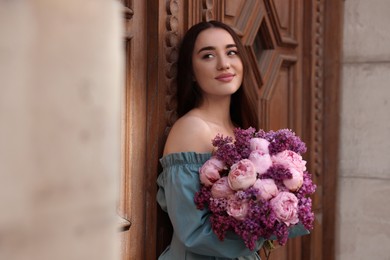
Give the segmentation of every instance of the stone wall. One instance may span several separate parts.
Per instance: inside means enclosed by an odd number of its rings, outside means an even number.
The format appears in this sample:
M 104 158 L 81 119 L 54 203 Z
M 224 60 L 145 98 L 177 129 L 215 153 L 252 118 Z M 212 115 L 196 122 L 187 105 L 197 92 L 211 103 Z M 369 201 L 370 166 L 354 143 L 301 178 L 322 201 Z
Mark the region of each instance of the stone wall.
M 342 78 L 340 153 L 336 249 L 336 259 L 345 260 L 368 259 L 390 260 L 390 122 L 390 2 L 386 0 L 351 0 L 345 2 Z
M 73 259 L 118 259 L 119 249 L 117 241 L 115 210 L 118 194 L 118 182 L 120 171 L 120 94 L 122 83 L 122 49 L 121 12 L 118 0 L 13 0 L 0 2 L 0 212 L 0 259 L 30 259 L 34 260 Z

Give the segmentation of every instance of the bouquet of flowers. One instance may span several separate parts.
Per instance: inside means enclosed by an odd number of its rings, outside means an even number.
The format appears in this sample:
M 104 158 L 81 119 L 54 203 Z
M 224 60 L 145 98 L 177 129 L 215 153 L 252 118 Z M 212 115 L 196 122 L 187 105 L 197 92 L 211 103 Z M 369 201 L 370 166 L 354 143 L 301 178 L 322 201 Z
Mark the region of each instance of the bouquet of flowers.
M 295 133 L 288 129 L 266 132 L 262 130 L 257 131 L 253 128 L 244 129 L 236 128 L 234 132 L 234 138 L 217 135 L 212 142 L 216 150 L 212 157 L 200 168 L 199 172 L 201 187 L 195 196 L 194 200 L 198 209 L 202 210 L 207 207 L 211 212 L 210 221 L 213 230 L 220 240 L 223 240 L 228 230 L 232 230 L 242 238 L 249 249 L 254 250 L 255 242 L 261 237 L 268 239 L 274 234 L 280 244 L 285 245 L 288 238 L 289 228 L 301 222 L 306 229 L 313 229 L 314 214 L 311 209 L 312 203 L 308 196 L 314 192 L 316 188 L 312 181 L 311 176 L 306 170 L 306 163 L 301 156 L 306 150 L 306 146 Z

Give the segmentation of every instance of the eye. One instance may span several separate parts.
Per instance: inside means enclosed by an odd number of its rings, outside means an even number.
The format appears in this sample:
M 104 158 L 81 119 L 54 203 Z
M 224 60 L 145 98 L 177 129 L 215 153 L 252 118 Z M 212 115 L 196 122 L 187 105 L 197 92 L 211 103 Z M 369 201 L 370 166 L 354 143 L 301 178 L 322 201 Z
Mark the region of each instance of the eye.
M 233 56 L 238 54 L 238 51 L 236 50 L 229 50 L 227 53 L 228 56 Z
M 202 57 L 202 59 L 210 59 L 214 57 L 214 55 L 210 53 L 206 53 L 208 54 L 204 54 Z

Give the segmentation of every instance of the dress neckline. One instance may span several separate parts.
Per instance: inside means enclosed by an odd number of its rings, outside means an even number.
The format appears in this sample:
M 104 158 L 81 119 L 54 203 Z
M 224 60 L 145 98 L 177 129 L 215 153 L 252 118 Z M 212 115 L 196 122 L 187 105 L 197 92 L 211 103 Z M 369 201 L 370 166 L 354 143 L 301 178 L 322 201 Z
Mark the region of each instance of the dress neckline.
M 160 160 L 161 165 L 164 167 L 181 164 L 202 164 L 208 160 L 211 157 L 212 153 L 200 153 L 194 152 L 188 151 L 190 152 L 180 152 L 167 154 L 163 156 Z

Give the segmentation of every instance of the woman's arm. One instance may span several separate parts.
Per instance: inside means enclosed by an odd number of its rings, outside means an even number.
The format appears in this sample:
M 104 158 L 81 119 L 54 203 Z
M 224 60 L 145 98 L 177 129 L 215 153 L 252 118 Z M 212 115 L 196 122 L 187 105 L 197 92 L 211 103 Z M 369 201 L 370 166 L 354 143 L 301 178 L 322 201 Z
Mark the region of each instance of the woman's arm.
M 199 254 L 213 256 L 231 258 L 253 254 L 245 245 L 243 240 L 237 235 L 232 233 L 226 236 L 225 240 L 221 242 L 212 230 L 209 218 L 209 212 L 205 210 L 197 210 L 194 200 L 195 193 L 200 190 L 198 171 L 202 164 L 189 164 L 177 163 L 179 164 L 165 168 L 158 180 L 159 188 L 157 199 L 162 208 L 167 211 L 174 229 L 174 235 L 186 248 L 186 250 Z M 164 155 L 173 156 L 178 153 L 189 152 L 194 152 L 198 155 L 204 153 L 209 153 L 213 150 L 212 140 L 217 133 L 210 128 L 209 124 L 199 117 L 192 115 L 186 115 L 178 120 L 172 128 L 168 137 L 164 151 Z M 257 249 L 262 245 L 263 241 L 262 239 L 258 241 Z
M 250 251 L 245 245 L 243 240 L 238 236 L 232 233 L 221 242 L 212 230 L 209 218 L 209 212 L 205 210 L 198 210 L 194 202 L 194 195 L 199 189 L 199 177 L 197 171 L 200 165 L 182 165 L 166 168 L 159 178 L 158 182 L 160 186 L 158 197 L 159 202 L 168 213 L 174 229 L 174 235 L 186 248 L 186 250 L 199 254 L 211 256 L 231 258 L 253 254 L 256 251 Z M 259 249 L 263 242 L 262 239 L 258 241 L 256 249 Z

